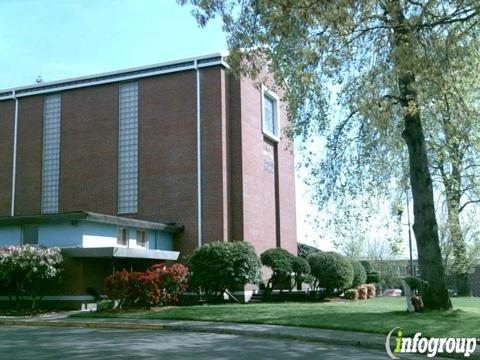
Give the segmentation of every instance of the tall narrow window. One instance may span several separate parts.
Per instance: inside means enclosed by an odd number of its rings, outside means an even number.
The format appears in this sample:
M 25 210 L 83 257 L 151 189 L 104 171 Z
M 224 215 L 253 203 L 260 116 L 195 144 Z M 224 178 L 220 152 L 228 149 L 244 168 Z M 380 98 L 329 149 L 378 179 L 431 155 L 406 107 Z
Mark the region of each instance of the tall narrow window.
M 262 113 L 263 117 L 263 130 L 264 134 L 274 140 L 278 141 L 279 133 L 278 110 L 278 100 L 275 95 L 274 95 L 264 88 L 262 98 L 263 109 Z
M 46 96 L 44 100 L 43 142 L 42 173 L 42 186 L 41 213 L 54 213 L 58 212 L 59 193 L 59 174 L 60 152 L 60 134 L 61 112 L 61 95 L 54 95 Z
M 129 230 L 126 228 L 118 228 L 117 243 L 117 244 L 121 245 L 128 246 L 129 238 Z
M 145 247 L 147 242 L 146 233 L 145 231 L 141 230 L 137 230 L 136 233 L 136 242 L 137 246 L 141 247 Z
M 136 213 L 138 206 L 138 83 L 128 83 L 120 86 L 119 93 L 119 165 L 118 188 L 118 213 Z

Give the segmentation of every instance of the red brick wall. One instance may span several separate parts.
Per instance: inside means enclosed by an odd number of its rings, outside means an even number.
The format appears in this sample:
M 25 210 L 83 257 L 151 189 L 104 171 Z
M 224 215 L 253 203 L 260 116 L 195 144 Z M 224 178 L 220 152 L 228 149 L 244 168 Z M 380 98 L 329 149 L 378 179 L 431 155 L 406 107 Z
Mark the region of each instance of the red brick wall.
M 264 140 L 262 129 L 262 116 L 261 91 L 255 86 L 254 82 L 248 79 L 242 79 L 241 84 L 242 119 L 243 168 L 244 210 L 244 226 L 245 240 L 254 244 L 259 254 L 270 248 L 276 247 L 275 180 L 274 173 L 264 170 L 264 154 L 270 146 L 269 142 Z
M 34 96 L 19 99 L 19 106 L 18 133 L 17 156 L 16 191 L 15 210 L 15 215 L 21 215 L 36 214 L 40 213 L 41 195 L 41 185 L 43 129 L 43 108 L 44 96 Z
M 13 149 L 15 102 L 12 100 L 8 100 L 6 101 L 0 101 L 0 182 L 0 216 L 9 216 L 11 207 L 12 165 Z
M 229 105 L 228 112 L 229 119 L 228 124 L 229 146 L 229 152 L 230 164 L 229 168 L 230 178 L 229 184 L 230 216 L 231 240 L 244 240 L 244 223 L 243 200 L 243 168 L 242 145 L 242 117 L 240 95 L 240 81 L 233 76 L 229 76 L 228 83 L 229 83 L 227 97 Z
M 294 160 L 288 140 L 283 137 L 278 145 L 265 139 L 262 130 L 261 90 L 249 79 L 235 80 L 221 67 L 201 69 L 203 220 L 203 242 L 215 241 L 242 240 L 251 242 L 259 253 L 278 244 L 276 231 L 279 220 L 280 245 L 292 252 L 296 252 L 295 197 L 294 188 Z M 196 71 L 183 72 L 139 79 L 139 211 L 133 217 L 155 221 L 173 221 L 185 224 L 185 231 L 176 237 L 175 247 L 186 255 L 197 247 L 197 205 Z M 60 183 L 60 211 L 88 210 L 109 214 L 117 214 L 118 135 L 118 83 L 62 92 Z M 40 213 L 43 106 L 43 95 L 20 99 L 20 107 L 17 188 L 17 214 Z M 8 211 L 9 185 L 11 174 L 9 169 L 7 177 L 0 177 L 0 183 L 2 190 L 0 212 Z M 275 172 L 265 168 L 265 162 L 275 156 L 278 150 L 278 195 L 275 191 Z M 12 102 L 2 101 L 0 112 L 12 112 Z M 9 139 L 0 133 L 0 146 L 10 147 Z M 1 153 L 0 160 L 9 164 L 12 155 Z M 281 110 L 282 127 L 287 123 L 285 109 Z
M 227 135 L 226 94 L 226 85 L 225 70 L 218 68 L 210 68 L 201 71 L 202 139 L 202 171 L 203 221 L 203 239 L 204 243 L 215 241 L 227 241 L 229 237 L 228 184 L 228 151 L 227 146 L 229 139 Z
M 297 234 L 296 211 L 295 176 L 294 143 L 282 133 L 280 143 L 278 144 L 279 188 L 280 224 L 281 234 L 281 247 L 286 249 L 296 255 L 297 253 Z M 282 101 L 280 104 L 280 123 L 282 129 L 288 126 L 288 118 L 286 106 Z
M 176 248 L 185 253 L 192 252 L 196 248 L 197 230 L 197 224 L 196 115 L 196 79 L 194 70 L 159 77 L 147 78 L 139 81 L 139 210 L 138 217 L 151 220 L 177 221 L 185 225 L 185 231 L 176 237 L 175 244 Z
M 85 88 L 62 92 L 61 140 L 60 163 L 59 210 L 63 212 L 85 210 L 108 214 L 116 214 L 117 208 L 118 135 L 118 84 Z
M 234 225 L 234 235 L 253 244 L 259 254 L 268 249 L 279 245 L 293 253 L 297 254 L 296 229 L 295 188 L 293 145 L 282 133 L 280 142 L 276 144 L 264 137 L 262 130 L 261 90 L 254 81 L 244 78 L 240 81 L 231 80 L 232 87 L 230 91 L 232 128 L 239 132 L 231 134 L 232 148 L 232 182 L 233 214 L 241 213 L 243 217 L 243 224 L 239 226 Z M 278 165 L 278 200 L 275 190 L 275 171 L 270 168 L 267 163 L 272 161 Z M 281 103 L 280 123 L 283 129 L 288 123 L 285 106 Z M 278 220 L 280 232 L 277 236 L 276 229 Z M 279 205 L 279 210 L 277 215 L 276 206 L 277 200 Z M 237 200 L 239 196 L 238 192 L 242 193 L 241 201 Z

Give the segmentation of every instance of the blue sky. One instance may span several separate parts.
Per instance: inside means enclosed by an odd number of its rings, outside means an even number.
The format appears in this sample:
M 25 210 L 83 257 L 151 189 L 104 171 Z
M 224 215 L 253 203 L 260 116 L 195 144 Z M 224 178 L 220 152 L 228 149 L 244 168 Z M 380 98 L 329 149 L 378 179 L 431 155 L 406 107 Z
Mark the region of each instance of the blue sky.
M 225 37 L 219 21 L 214 21 L 205 28 L 200 29 L 191 15 L 191 7 L 180 7 L 174 0 L 24 0 L 0 0 L 0 65 L 3 70 L 0 74 L 0 89 L 33 83 L 40 74 L 47 81 L 149 64 L 218 51 L 226 49 Z
M 0 0 L 0 69 L 0 89 L 32 84 L 40 74 L 44 81 L 52 81 L 61 79 L 150 64 L 221 51 L 227 48 L 225 34 L 221 31 L 221 21 L 211 21 L 206 28 L 199 28 L 191 13 L 192 7 L 180 7 L 174 0 Z M 298 241 L 313 243 L 317 239 L 316 232 L 305 219 L 305 213 L 315 213 L 315 209 L 308 204 L 307 189 L 297 177 L 297 210 Z M 321 244 L 323 248 L 328 248 L 329 244 Z

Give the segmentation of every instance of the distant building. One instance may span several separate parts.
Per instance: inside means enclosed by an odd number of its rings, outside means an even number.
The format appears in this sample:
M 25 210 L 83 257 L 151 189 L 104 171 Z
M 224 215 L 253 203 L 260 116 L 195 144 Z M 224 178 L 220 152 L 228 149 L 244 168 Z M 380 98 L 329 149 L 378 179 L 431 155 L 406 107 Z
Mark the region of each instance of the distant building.
M 296 254 L 296 231 L 293 145 L 281 133 L 287 122 L 287 114 L 280 95 L 270 81 L 258 87 L 255 81 L 245 78 L 237 79 L 229 75 L 226 55 L 219 53 L 211 55 L 84 77 L 44 83 L 0 91 L 0 246 L 29 243 L 75 249 L 63 251 L 72 259 L 92 259 L 100 253 L 110 260 L 119 254 L 136 266 L 146 260 L 170 260 L 173 254 L 187 255 L 199 246 L 212 241 L 249 241 L 259 254 L 269 248 L 280 246 Z M 74 295 L 85 294 L 85 289 L 76 289 Z M 81 250 L 106 247 L 112 250 Z
M 383 260 L 371 261 L 376 271 L 380 272 L 380 274 L 385 279 L 387 279 L 386 287 L 400 287 L 398 279 L 412 275 L 410 268 L 410 259 L 393 259 L 391 260 Z M 480 265 L 477 265 L 474 272 L 470 274 L 470 283 L 473 296 L 480 296 Z M 457 290 L 457 285 L 455 279 L 451 276 L 447 276 L 447 285 L 452 294 L 456 294 Z M 413 259 L 413 272 L 414 276 L 421 277 L 421 270 L 417 259 Z

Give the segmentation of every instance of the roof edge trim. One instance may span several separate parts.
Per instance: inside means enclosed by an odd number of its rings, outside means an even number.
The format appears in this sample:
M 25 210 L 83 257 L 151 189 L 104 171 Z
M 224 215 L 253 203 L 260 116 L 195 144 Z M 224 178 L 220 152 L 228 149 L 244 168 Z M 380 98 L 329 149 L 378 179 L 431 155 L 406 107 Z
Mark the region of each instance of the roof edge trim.
M 132 80 L 134 79 L 196 69 L 196 65 L 200 68 L 206 67 L 217 66 L 229 67 L 224 58 L 229 55 L 226 51 L 217 53 L 190 58 L 144 66 L 85 76 L 65 79 L 61 80 L 18 87 L 8 89 L 0 90 L 0 100 L 14 99 L 16 97 L 23 97 L 46 93 L 58 92 L 71 89 L 94 86 L 105 84 Z

